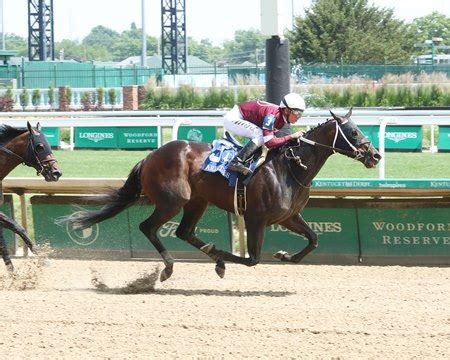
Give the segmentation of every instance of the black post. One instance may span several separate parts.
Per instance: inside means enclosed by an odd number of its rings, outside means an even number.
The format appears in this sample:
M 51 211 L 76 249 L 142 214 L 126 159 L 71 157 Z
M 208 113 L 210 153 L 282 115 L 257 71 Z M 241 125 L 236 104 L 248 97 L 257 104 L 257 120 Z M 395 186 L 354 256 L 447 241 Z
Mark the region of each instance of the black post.
M 282 38 L 276 35 L 266 40 L 266 101 L 279 105 L 284 95 L 290 92 L 290 75 L 289 52 L 289 43 L 288 39 Z M 285 125 L 277 134 L 277 135 L 283 136 L 292 132 L 290 126 L 291 125 Z

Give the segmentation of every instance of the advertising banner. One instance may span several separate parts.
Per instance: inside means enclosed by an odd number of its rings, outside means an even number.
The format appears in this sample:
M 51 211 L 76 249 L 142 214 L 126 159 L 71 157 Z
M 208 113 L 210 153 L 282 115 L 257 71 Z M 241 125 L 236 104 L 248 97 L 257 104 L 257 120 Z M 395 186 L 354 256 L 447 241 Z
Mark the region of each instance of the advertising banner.
M 56 250 L 66 249 L 81 250 L 116 250 L 127 251 L 129 257 L 129 246 L 130 240 L 128 222 L 128 213 L 125 211 L 110 219 L 83 230 L 78 230 L 69 225 L 60 226 L 55 224 L 55 220 L 63 216 L 70 215 L 76 211 L 101 209 L 101 206 L 88 205 L 87 200 L 82 200 L 78 197 L 60 196 L 46 197 L 48 196 L 33 196 L 30 200 L 33 211 L 33 218 L 36 242 L 40 244 L 45 243 L 49 243 L 52 248 Z
M 450 208 L 430 208 L 411 207 L 407 208 L 397 208 L 393 209 L 381 208 L 364 208 L 358 209 L 358 214 L 361 238 L 363 256 L 406 256 L 410 255 L 421 256 L 445 256 L 450 257 Z
M 212 141 L 216 139 L 217 136 L 216 131 L 216 127 L 212 126 L 180 126 L 178 130 L 178 139 L 183 140 L 195 141 L 202 142 L 212 143 Z
M 46 136 L 47 140 L 52 148 L 59 147 L 60 140 L 59 129 L 58 127 L 44 127 L 46 128 L 42 128 L 42 131 L 45 136 Z
M 450 151 L 450 126 L 439 126 L 439 132 L 438 147 L 438 151 Z
M 306 208 L 302 213 L 302 215 L 312 229 L 319 237 L 319 246 L 309 256 L 324 254 L 345 255 L 354 256 L 357 260 L 359 253 L 356 210 L 352 208 Z M 308 244 L 306 238 L 298 235 L 279 225 L 272 225 L 266 229 L 263 252 L 275 253 L 280 250 L 286 251 L 292 254 L 301 250 Z
M 75 148 L 118 148 L 118 143 L 117 128 L 113 127 L 76 127 L 74 133 L 74 142 Z
M 423 131 L 421 126 L 392 126 L 390 125 L 386 127 L 385 136 L 385 149 L 390 150 L 397 150 L 420 151 L 422 150 L 422 145 Z M 379 126 L 360 126 L 361 131 L 365 134 L 375 147 L 379 149 Z
M 158 131 L 158 127 L 154 126 L 147 127 L 117 127 L 118 147 L 122 149 L 154 149 L 158 147 L 158 140 L 159 136 Z
M 218 249 L 231 251 L 231 238 L 228 215 L 225 211 L 210 205 L 200 220 L 196 228 L 196 234 L 200 239 L 206 243 L 214 243 Z M 142 233 L 139 229 L 139 224 L 150 216 L 154 209 L 154 206 L 146 205 L 135 205 L 129 209 L 131 245 L 133 256 L 145 256 L 145 252 L 155 252 L 156 250 L 146 237 Z M 158 231 L 158 236 L 163 245 L 170 251 L 195 252 L 200 251 L 188 243 L 178 238 L 175 233 L 181 219 L 183 211 L 182 211 L 172 219 L 164 224 Z
M 156 252 L 155 248 L 139 229 L 139 224 L 150 216 L 154 208 L 153 206 L 136 204 L 111 219 L 106 220 L 83 230 L 78 230 L 67 224 L 61 226 L 55 224 L 55 220 L 81 210 L 93 210 L 100 209 L 101 205 L 94 205 L 87 197 L 63 196 L 33 196 L 30 200 L 32 205 L 35 236 L 37 243 L 49 243 L 53 249 L 62 251 L 67 250 L 74 252 L 90 254 L 94 257 L 96 252 L 101 251 L 108 256 L 108 252 L 120 252 L 125 257 L 143 257 Z M 209 207 L 198 224 L 196 234 L 207 243 L 212 242 L 219 248 L 227 251 L 231 251 L 231 235 L 229 227 L 229 219 L 227 213 L 215 207 Z M 173 219 L 162 226 L 158 233 L 160 239 L 168 250 L 191 252 L 197 257 L 202 254 L 195 248 L 182 240 L 177 238 L 175 234 L 176 229 L 181 219 L 181 213 Z

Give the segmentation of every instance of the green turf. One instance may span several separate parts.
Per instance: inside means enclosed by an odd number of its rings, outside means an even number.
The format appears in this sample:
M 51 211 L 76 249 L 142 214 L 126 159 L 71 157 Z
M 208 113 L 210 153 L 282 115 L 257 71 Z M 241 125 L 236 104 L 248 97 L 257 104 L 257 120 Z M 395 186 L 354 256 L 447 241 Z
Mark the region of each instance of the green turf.
M 77 150 L 73 151 L 63 150 L 54 151 L 55 156 L 58 160 L 64 177 L 92 177 L 121 178 L 126 177 L 134 165 L 148 154 L 148 151 L 98 150 Z M 386 178 L 423 178 L 427 179 L 440 178 L 450 179 L 450 153 L 390 153 L 386 153 Z M 367 169 L 360 163 L 341 155 L 332 155 L 317 177 L 324 178 L 378 178 L 378 169 Z M 36 174 L 32 169 L 24 166 L 19 166 L 8 176 L 13 177 L 32 177 Z

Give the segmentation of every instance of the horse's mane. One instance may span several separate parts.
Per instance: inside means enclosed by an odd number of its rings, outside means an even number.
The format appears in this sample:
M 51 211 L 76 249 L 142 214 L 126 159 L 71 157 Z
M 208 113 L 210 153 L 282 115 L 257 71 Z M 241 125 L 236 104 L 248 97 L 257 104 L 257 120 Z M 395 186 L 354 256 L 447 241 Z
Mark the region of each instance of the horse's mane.
M 28 130 L 25 128 L 15 128 L 11 126 L 3 124 L 4 125 L 0 125 L 0 145 L 3 145 L 7 143 L 11 140 L 20 135 L 26 132 Z
M 331 121 L 335 119 L 327 119 L 325 122 L 321 123 L 320 123 L 314 127 L 310 129 L 307 132 L 306 131 L 304 136 L 306 137 L 310 134 L 326 124 L 327 124 Z

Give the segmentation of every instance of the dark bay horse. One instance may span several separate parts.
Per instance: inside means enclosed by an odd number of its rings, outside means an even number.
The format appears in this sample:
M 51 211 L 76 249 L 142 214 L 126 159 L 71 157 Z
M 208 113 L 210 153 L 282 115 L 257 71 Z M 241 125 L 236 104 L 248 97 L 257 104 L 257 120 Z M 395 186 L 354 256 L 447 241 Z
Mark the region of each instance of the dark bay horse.
M 140 229 L 155 247 L 162 256 L 165 266 L 160 278 L 162 282 L 172 275 L 174 260 L 157 237 L 157 230 L 183 209 L 183 217 L 176 231 L 177 236 L 207 254 L 216 264 L 216 271 L 220 277 L 224 277 L 226 261 L 252 266 L 259 263 L 265 227 L 274 224 L 279 224 L 300 235 L 304 235 L 310 241 L 304 249 L 292 255 L 281 251 L 273 256 L 283 261 L 297 263 L 318 245 L 318 237 L 299 214 L 309 200 L 310 184 L 329 156 L 335 152 L 342 153 L 361 162 L 368 168 L 375 167 L 381 157 L 350 118 L 351 110 L 344 116 L 338 116 L 331 112 L 333 118 L 309 131 L 301 142 L 295 140 L 279 149 L 270 151 L 265 162 L 255 172 L 247 188 L 247 209 L 244 215 L 247 234 L 248 257 L 240 257 L 226 251 L 216 249 L 214 245 L 205 243 L 196 236 L 195 231 L 196 226 L 210 202 L 229 212 L 234 212 L 233 200 L 234 190 L 220 174 L 203 172 L 200 168 L 211 150 L 209 144 L 184 141 L 172 141 L 150 154 L 133 168 L 123 187 L 102 199 L 108 204 L 98 211 L 78 212 L 62 219 L 71 223 L 76 228 L 85 228 L 114 216 L 131 204 L 137 201 L 142 193 L 156 206 L 149 218 L 140 224 Z M 302 168 L 301 164 L 307 165 L 307 169 Z
M 27 123 L 27 128 L 16 128 L 6 125 L 0 125 L 0 182 L 18 165 L 22 163 L 35 169 L 38 175 L 42 175 L 46 181 L 57 181 L 62 174 L 52 153 L 51 148 L 45 136 L 40 130 L 39 123 L 34 130 L 29 123 Z M 3 234 L 2 228 L 7 228 L 20 236 L 30 251 L 34 252 L 33 244 L 31 240 L 23 227 L 16 222 L 0 212 L 0 251 L 6 266 L 9 271 L 15 271 L 13 267 Z

